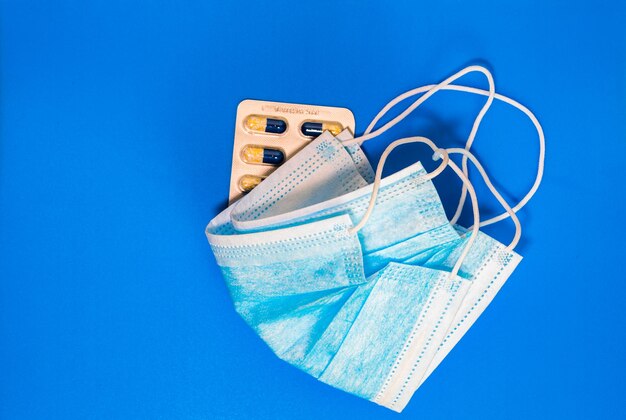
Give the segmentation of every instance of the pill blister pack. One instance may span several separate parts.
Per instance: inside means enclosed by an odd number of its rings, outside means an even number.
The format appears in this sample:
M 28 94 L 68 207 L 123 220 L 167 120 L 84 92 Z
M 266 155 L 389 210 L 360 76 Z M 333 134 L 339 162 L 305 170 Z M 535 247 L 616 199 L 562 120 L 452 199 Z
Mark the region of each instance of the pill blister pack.
M 355 133 L 355 122 L 353 113 L 348 108 L 296 104 L 253 100 L 244 100 L 238 105 L 236 121 L 229 198 L 231 204 L 255 187 L 272 172 L 312 140 L 325 131 L 330 131 L 333 135 L 337 135 L 346 128 Z

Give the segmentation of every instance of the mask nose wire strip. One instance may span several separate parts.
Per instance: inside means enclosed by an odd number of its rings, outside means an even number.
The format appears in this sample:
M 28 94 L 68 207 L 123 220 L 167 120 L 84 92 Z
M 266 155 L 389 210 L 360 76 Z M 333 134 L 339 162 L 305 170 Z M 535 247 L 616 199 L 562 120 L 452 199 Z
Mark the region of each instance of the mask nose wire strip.
M 535 180 L 531 188 L 525 196 L 512 208 L 514 212 L 517 212 L 526 205 L 536 192 L 543 178 L 545 155 L 545 136 L 541 125 L 536 117 L 527 107 L 515 100 L 501 94 L 495 93 L 494 98 L 516 108 L 527 116 L 533 124 L 538 134 L 539 146 L 539 151 L 537 171 Z M 402 101 L 410 97 L 426 92 L 430 91 L 439 85 L 426 85 L 406 92 L 398 96 L 389 102 L 378 114 L 369 125 L 364 134 L 368 135 L 378 121 L 393 107 Z M 485 96 L 490 96 L 492 92 L 477 88 L 462 85 L 450 84 L 440 88 L 443 90 L 448 90 L 468 93 Z M 482 227 L 496 223 L 510 217 L 506 212 L 481 222 L 480 225 Z M 464 203 L 464 199 L 462 198 L 457 209 L 462 207 Z M 459 218 L 453 218 L 454 223 Z M 356 138 L 356 144 L 360 138 Z
M 372 213 L 375 205 L 382 177 L 382 172 L 388 156 L 395 148 L 403 144 L 416 143 L 422 143 L 426 144 L 435 152 L 434 159 L 438 159 L 442 158 L 442 163 L 433 171 L 419 178 L 416 182 L 421 182 L 435 178 L 449 165 L 467 187 L 470 196 L 474 218 L 474 222 L 471 229 L 471 234 L 464 249 L 458 259 L 450 274 L 451 279 L 455 278 L 459 271 L 461 266 L 477 236 L 479 229 L 480 216 L 476 194 L 474 189 L 468 178 L 455 163 L 450 160 L 446 150 L 437 148 L 435 144 L 428 138 L 418 136 L 400 139 L 391 143 L 384 151 L 378 163 L 369 203 L 366 211 L 357 225 L 349 229 L 349 234 L 354 234 L 364 227 Z
M 519 219 L 513 210 L 502 196 L 493 185 L 484 168 L 476 157 L 472 153 L 465 149 L 459 148 L 449 148 L 445 150 L 450 154 L 462 154 L 465 158 L 469 158 L 476 168 L 482 177 L 485 183 L 493 195 L 502 206 L 511 219 L 515 226 L 515 234 L 510 244 L 505 248 L 509 251 L 513 250 L 517 245 L 521 237 L 522 229 Z

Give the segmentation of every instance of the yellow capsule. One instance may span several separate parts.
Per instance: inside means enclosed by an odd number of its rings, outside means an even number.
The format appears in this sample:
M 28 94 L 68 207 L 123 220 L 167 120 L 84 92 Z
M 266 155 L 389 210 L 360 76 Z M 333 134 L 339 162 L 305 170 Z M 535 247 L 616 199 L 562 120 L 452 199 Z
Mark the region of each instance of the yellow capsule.
M 323 122 L 305 121 L 301 126 L 301 130 L 302 134 L 308 137 L 317 137 L 325 131 L 329 131 L 335 136 L 339 134 L 343 130 L 343 126 L 337 122 Z
M 281 134 L 285 132 L 287 128 L 287 124 L 285 120 L 269 117 L 258 115 L 249 115 L 244 121 L 244 125 L 247 130 L 252 132 L 261 133 Z
M 280 150 L 277 149 L 265 148 L 261 146 L 253 145 L 245 145 L 241 152 L 241 157 L 244 162 L 251 164 L 255 164 L 280 165 L 284 161 L 285 157 L 284 153 Z
M 265 177 L 258 176 L 252 175 L 243 175 L 239 180 L 238 185 L 241 191 L 245 193 L 249 192 L 257 186 Z

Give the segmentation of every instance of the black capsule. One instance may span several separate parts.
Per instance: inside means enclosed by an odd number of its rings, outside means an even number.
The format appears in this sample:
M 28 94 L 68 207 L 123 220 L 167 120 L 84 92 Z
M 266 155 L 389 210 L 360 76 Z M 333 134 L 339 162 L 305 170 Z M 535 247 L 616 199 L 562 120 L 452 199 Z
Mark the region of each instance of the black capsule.
M 314 122 L 304 122 L 301 127 L 301 130 L 304 135 L 310 137 L 316 137 L 323 133 L 323 127 L 322 123 Z
M 287 127 L 286 122 L 282 120 L 279 119 L 267 118 L 266 123 L 265 131 L 269 133 L 274 133 L 279 134 L 284 133 Z
M 263 163 L 267 164 L 276 165 L 281 164 L 284 160 L 284 154 L 282 151 L 275 149 L 271 149 L 265 148 L 263 152 Z

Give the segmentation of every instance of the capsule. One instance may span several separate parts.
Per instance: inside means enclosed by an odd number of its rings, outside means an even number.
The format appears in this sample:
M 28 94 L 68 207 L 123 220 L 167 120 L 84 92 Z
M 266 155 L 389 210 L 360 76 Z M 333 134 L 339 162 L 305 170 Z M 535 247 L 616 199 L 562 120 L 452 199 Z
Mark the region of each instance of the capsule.
M 301 126 L 301 131 L 304 136 L 311 137 L 317 137 L 325 131 L 330 131 L 333 135 L 337 135 L 343 130 L 343 126 L 337 122 L 323 122 L 305 121 Z
M 241 191 L 245 193 L 249 192 L 257 186 L 264 178 L 264 177 L 252 175 L 243 175 L 239 180 L 238 185 Z
M 287 124 L 285 120 L 274 118 L 258 115 L 252 115 L 247 117 L 244 121 L 244 125 L 247 130 L 251 132 L 264 133 L 281 134 L 285 132 L 287 128 Z
M 285 157 L 284 153 L 280 150 L 277 149 L 265 148 L 261 146 L 251 145 L 245 145 L 241 152 L 241 156 L 243 161 L 250 164 L 256 164 L 279 165 L 284 162 Z

